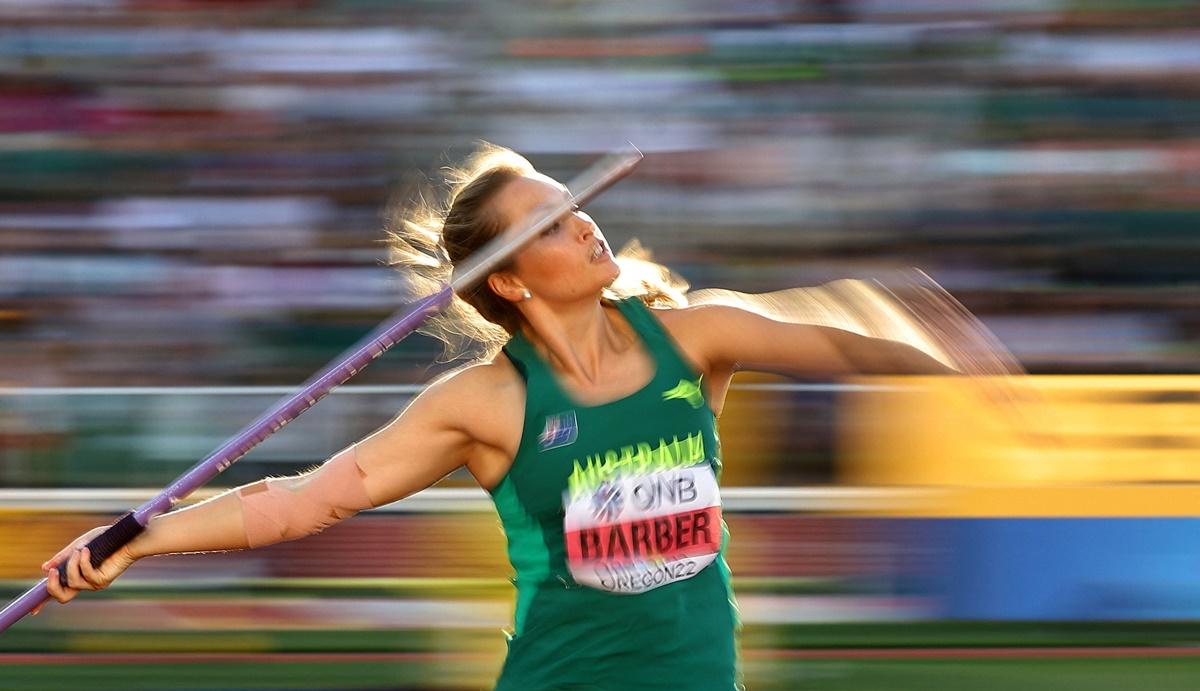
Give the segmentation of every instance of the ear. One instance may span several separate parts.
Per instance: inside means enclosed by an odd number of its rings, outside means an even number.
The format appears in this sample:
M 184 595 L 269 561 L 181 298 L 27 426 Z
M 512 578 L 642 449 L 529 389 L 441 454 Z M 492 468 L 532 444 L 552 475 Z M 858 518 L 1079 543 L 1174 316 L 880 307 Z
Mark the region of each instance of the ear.
M 492 292 L 505 300 L 515 303 L 523 301 L 526 288 L 518 278 L 509 271 L 500 271 L 491 273 L 487 278 L 487 283 Z

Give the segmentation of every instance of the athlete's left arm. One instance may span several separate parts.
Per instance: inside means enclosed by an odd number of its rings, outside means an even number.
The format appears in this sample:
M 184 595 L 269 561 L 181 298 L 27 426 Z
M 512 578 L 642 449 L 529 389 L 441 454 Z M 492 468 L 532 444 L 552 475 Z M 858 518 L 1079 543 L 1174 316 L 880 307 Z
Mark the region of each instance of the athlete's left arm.
M 801 376 L 860 374 L 943 374 L 955 372 L 921 350 L 900 342 L 864 336 L 832 327 L 782 322 L 736 307 L 720 305 L 702 305 L 674 310 L 670 316 L 664 315 L 663 322 L 690 357 L 706 371 L 758 370 Z

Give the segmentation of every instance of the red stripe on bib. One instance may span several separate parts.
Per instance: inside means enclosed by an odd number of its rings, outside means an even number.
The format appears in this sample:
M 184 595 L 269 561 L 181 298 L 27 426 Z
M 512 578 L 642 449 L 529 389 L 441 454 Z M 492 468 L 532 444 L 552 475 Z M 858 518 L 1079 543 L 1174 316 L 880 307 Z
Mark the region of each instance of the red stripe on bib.
M 716 553 L 719 548 L 721 539 L 721 514 L 719 505 L 703 509 L 586 528 L 565 533 L 565 543 L 569 560 L 574 563 L 603 563 L 615 565 L 646 561 L 660 558 L 668 560 Z

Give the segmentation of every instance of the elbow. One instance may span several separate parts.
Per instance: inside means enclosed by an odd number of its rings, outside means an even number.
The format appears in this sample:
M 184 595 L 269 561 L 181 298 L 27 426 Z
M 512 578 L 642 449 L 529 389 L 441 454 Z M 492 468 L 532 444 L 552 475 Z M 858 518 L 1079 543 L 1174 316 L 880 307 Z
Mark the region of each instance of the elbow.
M 364 481 L 365 475 L 356 460 L 356 445 L 352 445 L 317 469 L 296 477 L 264 480 L 244 488 L 237 493 L 241 499 L 248 547 L 255 547 L 304 537 L 322 532 L 332 525 L 374 505 L 368 495 Z
M 332 502 L 328 496 L 312 491 L 311 483 L 300 484 L 299 489 L 294 489 L 291 482 L 297 478 L 263 480 L 239 491 L 247 546 L 253 548 L 298 539 L 320 533 L 336 523 L 355 515 L 359 509 Z

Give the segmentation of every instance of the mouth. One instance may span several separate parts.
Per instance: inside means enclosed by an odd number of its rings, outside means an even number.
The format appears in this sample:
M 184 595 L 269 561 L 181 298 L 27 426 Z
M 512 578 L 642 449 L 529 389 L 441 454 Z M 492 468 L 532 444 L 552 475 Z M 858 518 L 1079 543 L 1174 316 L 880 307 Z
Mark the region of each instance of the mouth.
M 601 258 L 605 253 L 605 247 L 603 242 L 596 239 L 594 248 L 591 255 L 590 260 L 594 262 Z

